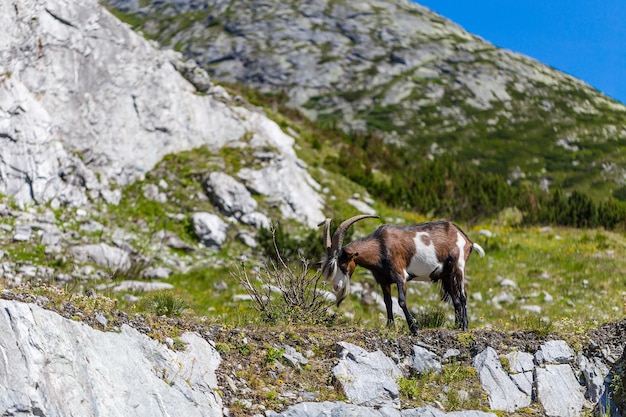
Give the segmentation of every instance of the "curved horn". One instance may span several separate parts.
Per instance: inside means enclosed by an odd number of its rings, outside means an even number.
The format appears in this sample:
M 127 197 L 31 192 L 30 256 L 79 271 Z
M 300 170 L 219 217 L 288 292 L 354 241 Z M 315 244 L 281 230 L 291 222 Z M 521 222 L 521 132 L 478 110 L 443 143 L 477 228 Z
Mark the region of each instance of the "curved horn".
M 319 227 L 323 225 L 324 225 L 323 238 L 324 236 L 324 247 L 328 256 L 330 256 L 331 252 L 331 243 L 330 226 L 332 219 L 330 218 L 326 218 L 325 220 L 317 225 Z
M 342 245 L 345 234 L 347 230 L 351 225 L 360 220 L 367 218 L 380 218 L 376 215 L 370 215 L 362 214 L 360 215 L 354 216 L 342 222 L 337 229 L 334 234 L 332 238 L 331 251 L 336 253 Z

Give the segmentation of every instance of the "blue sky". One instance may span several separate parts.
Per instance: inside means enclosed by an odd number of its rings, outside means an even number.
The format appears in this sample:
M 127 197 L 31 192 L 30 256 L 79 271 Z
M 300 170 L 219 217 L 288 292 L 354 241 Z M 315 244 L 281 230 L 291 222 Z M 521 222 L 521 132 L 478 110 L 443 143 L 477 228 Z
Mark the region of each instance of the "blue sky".
M 457 23 L 469 32 L 480 36 L 494 45 L 525 54 L 559 70 L 581 79 L 610 97 L 626 104 L 626 0 L 495 0 L 473 1 L 449 0 L 417 0 L 416 2 Z

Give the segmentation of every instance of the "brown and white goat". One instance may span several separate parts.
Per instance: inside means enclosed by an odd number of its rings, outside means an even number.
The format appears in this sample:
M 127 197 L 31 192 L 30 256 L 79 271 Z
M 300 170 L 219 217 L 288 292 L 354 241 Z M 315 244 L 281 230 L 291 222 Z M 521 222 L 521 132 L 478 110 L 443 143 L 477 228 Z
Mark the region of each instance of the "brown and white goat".
M 332 282 L 338 306 L 349 293 L 350 279 L 356 267 L 360 266 L 370 270 L 382 289 L 387 313 L 387 324 L 392 326 L 394 319 L 392 309 L 391 285 L 396 284 L 398 291 L 398 302 L 405 315 L 410 331 L 415 335 L 418 327 L 406 304 L 406 282 L 412 280 L 440 282 L 441 297 L 445 301 L 451 301 L 455 309 L 456 324 L 464 331 L 468 326 L 466 309 L 465 276 L 465 264 L 472 251 L 476 250 L 482 258 L 485 253 L 481 246 L 472 242 L 459 227 L 448 221 L 427 222 L 409 226 L 381 225 L 372 233 L 343 246 L 343 239 L 348 228 L 357 221 L 368 218 L 379 218 L 372 215 L 357 215 L 341 223 L 331 238 L 330 231 L 331 219 L 327 219 L 318 226 L 324 225 L 324 244 L 326 253 L 322 262 L 322 273 L 325 279 Z

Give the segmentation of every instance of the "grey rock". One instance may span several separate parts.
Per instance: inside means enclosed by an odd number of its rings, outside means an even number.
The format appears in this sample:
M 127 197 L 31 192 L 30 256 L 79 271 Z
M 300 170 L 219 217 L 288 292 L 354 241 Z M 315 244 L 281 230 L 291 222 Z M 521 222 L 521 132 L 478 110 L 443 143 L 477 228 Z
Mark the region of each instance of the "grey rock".
M 442 358 L 442 362 L 445 363 L 450 362 L 456 358 L 461 355 L 461 353 L 459 349 L 454 348 L 450 348 L 448 349 L 447 349 Z
M 118 248 L 102 243 L 98 244 L 92 244 L 76 246 L 69 249 L 72 255 L 77 261 L 82 263 L 91 262 L 108 269 L 111 271 L 126 270 L 130 268 L 131 262 L 128 252 Z
M 26 84 L 28 80 L 18 76 L 7 77 L 7 71 L 12 71 L 11 64 L 24 65 L 24 60 L 29 61 L 28 54 L 12 61 L 9 51 L 0 49 L 0 74 L 0 121 L 0 135 L 8 139 L 2 142 L 2 159 L 0 163 L 0 171 L 4 172 L 0 180 L 0 193 L 13 197 L 16 203 L 22 207 L 26 204 L 47 202 L 56 199 L 71 205 L 86 203 L 86 197 L 71 179 L 69 173 L 72 166 L 80 168 L 83 164 L 67 153 L 59 140 L 50 133 L 53 128 L 52 117 Z M 10 25 L 16 29 L 11 35 L 25 36 L 19 42 L 32 38 L 31 26 L 13 21 L 8 4 L 2 4 L 0 8 L 0 25 Z M 10 35 L 4 45 L 9 46 L 14 39 Z M 27 11 L 30 5 L 22 4 Z M 18 45 L 14 45 L 16 51 L 20 49 Z
M 272 198 L 279 207 L 281 214 L 284 218 L 294 219 L 311 227 L 316 227 L 320 220 L 325 217 L 322 211 L 324 201 L 317 191 L 321 188 L 306 171 L 300 169 L 296 170 L 297 164 L 295 159 L 286 159 L 267 165 L 260 170 L 242 169 L 238 176 L 246 182 L 247 187 L 257 193 Z
M 291 366 L 297 369 L 301 369 L 301 366 L 306 365 L 309 361 L 303 355 L 291 346 L 287 345 L 284 348 L 284 352 L 282 356 Z
M 495 350 L 489 346 L 474 358 L 473 364 L 479 376 L 482 387 L 488 394 L 490 409 L 511 412 L 519 408 L 528 406 L 531 402 L 531 397 L 519 389 L 504 370 Z
M 146 269 L 143 273 L 143 277 L 147 278 L 168 279 L 172 272 L 171 269 L 163 267 L 151 267 Z
M 147 292 L 165 290 L 170 290 L 174 288 L 173 284 L 161 282 L 152 282 L 133 280 L 125 280 L 120 282 L 116 286 L 112 287 L 114 292 L 130 291 L 137 292 Z
M 626 384 L 626 356 L 626 349 L 623 349 L 621 357 L 613 364 L 609 373 L 604 381 L 604 391 L 597 407 L 598 414 L 603 416 L 618 417 L 626 416 L 626 398 L 622 395 L 617 395 L 616 390 L 622 389 Z
M 269 229 L 271 225 L 271 221 L 269 219 L 265 214 L 258 212 L 252 212 L 242 215 L 239 220 L 244 224 L 252 226 L 258 229 L 264 228 L 265 229 Z
M 211 172 L 208 176 L 204 183 L 204 188 L 214 205 L 216 205 L 223 214 L 240 218 L 244 215 L 252 212 L 257 209 L 257 203 L 244 185 L 232 177 L 222 172 Z
M 253 248 L 257 248 L 258 244 L 254 237 L 250 234 L 244 231 L 240 231 L 237 236 L 240 241 L 242 242 L 247 246 Z
M 374 215 L 376 214 L 376 210 L 370 206 L 370 205 L 358 199 L 352 198 L 351 198 L 347 200 L 347 203 L 351 205 L 359 212 L 365 214 L 369 214 Z
M 30 241 L 31 236 L 31 232 L 32 230 L 30 226 L 26 225 L 17 225 L 15 228 L 15 232 L 13 235 L 13 240 L 17 242 L 26 242 Z
M 400 409 L 399 390 L 395 380 L 403 374 L 394 362 L 380 351 L 369 352 L 355 345 L 345 342 L 340 342 L 338 355 L 340 359 L 338 364 L 333 369 L 333 374 L 347 398 L 354 404 L 372 407 L 379 407 L 386 406 Z
M 599 402 L 605 390 L 605 379 L 609 373 L 609 368 L 598 358 L 589 359 L 584 354 L 579 354 L 577 357 L 577 363 L 585 382 L 586 389 L 585 394 L 585 398 L 594 404 Z
M 532 398 L 534 377 L 534 373 L 531 371 L 527 372 L 512 374 L 510 376 L 511 379 L 520 390 L 527 395 Z
M 574 353 L 564 340 L 555 340 L 551 341 L 548 341 L 541 345 L 540 350 L 535 355 L 535 360 L 538 364 L 547 363 L 555 363 L 559 364 L 570 363 L 574 360 Z
M 142 189 L 144 195 L 147 199 L 163 203 L 167 202 L 167 197 L 165 193 L 161 192 L 158 186 L 154 184 L 145 184 Z
M 500 286 L 503 287 L 517 288 L 517 286 L 516 282 L 512 280 L 507 278 L 508 279 L 505 279 L 500 282 Z
M 436 408 L 429 406 L 411 409 L 398 410 L 394 408 L 382 407 L 377 409 L 368 407 L 345 403 L 340 401 L 332 402 L 305 402 L 291 406 L 286 411 L 279 413 L 272 411 L 266 413 L 266 417 L 309 417 L 314 416 L 319 417 L 323 416 L 342 417 L 496 417 L 495 413 L 490 413 L 473 410 L 461 411 L 446 413 Z
M 547 364 L 545 368 L 539 367 L 535 369 L 535 377 L 537 392 L 537 399 L 542 405 L 547 416 L 560 417 L 574 417 L 580 415 L 584 404 L 584 398 L 581 387 L 573 372 L 572 368 L 567 364 L 555 365 Z
M 537 305 L 521 305 L 520 308 L 521 309 L 525 311 L 531 312 L 537 314 L 541 314 L 542 310 L 541 306 Z
M 223 244 L 226 239 L 226 233 L 228 229 L 228 224 L 225 222 L 218 216 L 214 214 L 205 212 L 200 212 L 192 214 L 192 223 L 194 231 L 196 235 L 202 244 L 208 247 L 218 247 Z
M 91 233 L 103 231 L 105 228 L 102 224 L 98 222 L 91 219 L 89 219 L 89 220 L 81 224 L 79 228 L 82 231 Z
M 420 374 L 423 374 L 432 372 L 437 373 L 442 369 L 441 361 L 438 356 L 434 353 L 420 346 L 413 346 L 412 348 L 411 363 L 410 361 L 411 368 Z
M 266 417 L 299 417 L 322 416 L 353 417 L 379 417 L 386 416 L 379 411 L 369 407 L 352 404 L 348 404 L 343 402 L 327 402 L 306 402 L 294 405 L 290 407 L 285 411 L 280 413 L 276 413 L 272 411 L 267 412 Z M 399 414 L 394 415 L 399 417 Z
M 161 230 L 155 234 L 155 236 L 159 245 L 163 244 L 171 248 L 176 249 L 182 250 L 186 252 L 191 252 L 195 250 L 195 248 L 183 240 L 173 232 L 165 230 Z
M 222 417 L 222 401 L 217 392 L 217 380 L 215 372 L 220 362 L 219 353 L 208 343 L 195 333 L 185 333 L 180 338 L 186 346 L 184 351 L 174 351 L 124 324 L 118 332 L 100 332 L 82 323 L 63 318 L 55 313 L 30 304 L 0 300 L 0 347 L 10 367 L 0 366 L 0 377 L 4 382 L 0 387 L 0 403 L 6 415 L 83 415 L 127 415 L 151 417 L 176 415 Z
M 533 355 L 529 353 L 525 352 L 514 351 L 505 355 L 509 363 L 509 368 L 511 373 L 521 373 L 534 370 L 535 366 L 533 359 Z
M 228 289 L 229 287 L 226 281 L 222 280 L 217 282 L 216 281 L 213 285 L 213 288 L 218 291 L 224 291 Z
M 62 239 L 62 235 L 60 231 L 57 228 L 57 231 L 45 231 L 41 234 L 41 238 L 40 243 L 45 246 L 48 247 L 55 246 L 60 244 Z

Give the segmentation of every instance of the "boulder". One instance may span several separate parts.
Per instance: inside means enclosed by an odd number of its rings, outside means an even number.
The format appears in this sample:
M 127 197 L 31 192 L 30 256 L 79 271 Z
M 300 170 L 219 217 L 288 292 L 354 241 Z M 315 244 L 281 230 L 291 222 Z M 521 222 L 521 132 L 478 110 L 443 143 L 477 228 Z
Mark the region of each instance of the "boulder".
M 111 271 L 126 270 L 130 268 L 131 264 L 129 253 L 121 249 L 102 243 L 98 244 L 92 244 L 76 246 L 71 248 L 70 251 L 74 258 L 79 262 L 85 263 L 88 262 L 92 262 Z
M 504 370 L 495 350 L 489 346 L 479 354 L 475 356 L 473 364 L 479 376 L 482 387 L 487 393 L 491 409 L 512 412 L 519 408 L 528 406 L 531 402 L 530 395 L 520 390 L 518 387 Z
M 338 355 L 340 359 L 338 364 L 333 369 L 333 374 L 337 382 L 350 402 L 357 405 L 372 407 L 391 407 L 395 409 L 400 408 L 399 389 L 395 379 L 403 375 L 395 363 L 381 351 L 369 352 L 362 348 L 347 342 L 339 342 Z
M 436 373 L 440 371 L 442 368 L 441 360 L 439 358 L 436 354 L 423 347 L 419 346 L 413 346 L 410 365 L 413 370 L 420 374 L 423 374 L 432 372 Z
M 584 398 L 581 387 L 570 365 L 566 364 L 555 365 L 551 364 L 547 364 L 545 368 L 539 367 L 535 369 L 535 377 L 537 394 L 537 398 L 543 407 L 546 415 L 552 417 L 575 417 L 581 414 L 584 402 Z
M 148 292 L 166 290 L 170 290 L 174 288 L 172 284 L 161 282 L 153 282 L 133 280 L 125 280 L 118 283 L 113 289 L 114 292 L 125 292 L 129 291 L 138 292 Z
M 255 211 L 257 207 L 257 203 L 244 185 L 225 173 L 216 171 L 209 174 L 204 183 L 204 187 L 207 194 L 214 205 L 226 216 L 233 216 L 239 219 L 244 215 Z
M 554 363 L 561 364 L 574 362 L 574 353 L 573 351 L 564 340 L 551 340 L 553 341 L 548 341 L 542 344 L 539 351 L 535 355 L 535 359 L 538 364 L 547 363 Z
M 205 212 L 193 213 L 192 220 L 193 229 L 196 235 L 202 244 L 208 247 L 218 247 L 222 245 L 226 239 L 226 233 L 228 229 L 228 224 L 223 221 L 220 217 L 214 214 Z
M 578 366 L 584 378 L 586 389 L 585 394 L 585 398 L 594 404 L 599 402 L 603 395 L 605 390 L 605 379 L 609 373 L 608 367 L 598 358 L 594 358 L 590 359 L 580 353 L 577 357 Z

